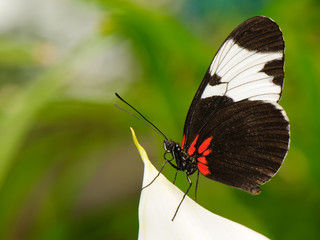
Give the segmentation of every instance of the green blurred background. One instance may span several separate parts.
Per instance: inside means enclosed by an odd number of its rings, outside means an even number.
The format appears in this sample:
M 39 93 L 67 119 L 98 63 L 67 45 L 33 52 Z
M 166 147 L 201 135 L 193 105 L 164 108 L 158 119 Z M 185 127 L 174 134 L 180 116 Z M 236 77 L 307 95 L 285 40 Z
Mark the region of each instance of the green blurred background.
M 281 102 L 290 119 L 291 127 L 291 147 L 280 172 L 262 188 L 262 193 L 257 197 L 201 177 L 199 184 L 198 200 L 201 205 L 215 213 L 245 225 L 273 239 L 316 239 L 320 233 L 320 162 L 319 155 L 320 133 L 320 2 L 315 0 L 298 1 L 286 0 L 269 1 L 265 0 L 224 1 L 170 0 L 109 1 L 97 0 L 85 1 L 49 0 L 3 0 L 0 7 L 0 239 L 136 239 L 138 230 L 138 216 L 137 212 L 142 179 L 143 165 L 133 144 L 129 127 L 134 128 L 140 142 L 146 149 L 150 158 L 158 168 L 163 162 L 163 139 L 140 122 L 115 107 L 115 102 L 121 105 L 114 95 L 116 91 L 140 110 L 169 137 L 180 142 L 185 118 L 190 103 L 214 54 L 227 35 L 241 22 L 255 15 L 264 15 L 272 18 L 279 24 L 283 32 L 286 44 L 285 84 Z M 188 186 L 182 173 L 177 184 L 183 190 Z M 174 171 L 168 167 L 163 172 L 169 179 L 173 179 Z

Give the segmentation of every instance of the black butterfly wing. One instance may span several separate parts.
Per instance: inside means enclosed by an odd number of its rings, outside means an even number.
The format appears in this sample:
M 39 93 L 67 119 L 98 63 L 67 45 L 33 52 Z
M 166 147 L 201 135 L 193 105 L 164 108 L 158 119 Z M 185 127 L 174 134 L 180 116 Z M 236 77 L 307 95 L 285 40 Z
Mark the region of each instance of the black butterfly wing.
M 287 153 L 289 141 L 289 124 L 288 119 L 284 111 L 278 104 L 264 101 L 249 101 L 243 100 L 218 111 L 199 134 L 198 140 L 194 146 L 198 150 L 196 154 L 198 162 L 198 167 L 201 173 L 207 177 L 222 183 L 256 194 L 260 192 L 258 186 L 268 181 L 279 169 Z M 206 139 L 210 139 L 210 144 L 200 147 Z
M 198 159 L 198 168 L 203 175 L 215 180 L 244 190 L 253 193 L 257 193 L 257 187 L 270 179 L 278 170 L 288 150 L 289 136 L 289 124 L 284 110 L 277 104 L 281 96 L 284 73 L 283 69 L 284 61 L 284 41 L 278 25 L 269 18 L 258 16 L 247 20 L 238 26 L 227 38 L 219 49 L 207 71 L 203 80 L 193 100 L 188 113 L 185 124 L 182 148 L 187 149 L 189 153 Z

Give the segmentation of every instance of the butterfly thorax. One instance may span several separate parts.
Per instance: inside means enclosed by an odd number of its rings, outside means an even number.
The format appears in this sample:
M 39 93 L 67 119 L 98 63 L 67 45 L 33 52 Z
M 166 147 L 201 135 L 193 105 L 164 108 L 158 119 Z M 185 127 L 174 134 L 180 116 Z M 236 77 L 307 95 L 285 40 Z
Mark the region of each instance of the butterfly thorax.
M 185 149 L 181 149 L 180 145 L 176 143 L 172 140 L 167 140 L 165 143 L 165 156 L 168 152 L 169 153 L 171 154 L 173 158 L 171 159 L 165 159 L 170 162 L 174 159 L 175 159 L 176 163 L 176 169 L 181 171 L 185 171 L 187 175 L 192 175 L 198 169 L 197 166 L 197 160 L 193 157 L 189 155 Z

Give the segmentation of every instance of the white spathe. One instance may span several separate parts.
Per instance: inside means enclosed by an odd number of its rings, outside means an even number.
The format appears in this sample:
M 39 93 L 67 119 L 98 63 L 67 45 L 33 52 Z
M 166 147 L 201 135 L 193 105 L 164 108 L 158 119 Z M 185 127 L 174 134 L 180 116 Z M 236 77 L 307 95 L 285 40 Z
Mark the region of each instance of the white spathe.
M 244 226 L 214 214 L 205 209 L 187 196 L 182 204 L 174 221 L 171 220 L 184 193 L 169 181 L 162 174 L 148 187 L 142 190 L 140 199 L 139 210 L 139 240 L 158 240 L 201 239 L 217 239 L 222 240 L 227 239 L 264 240 L 269 239 L 264 236 Z M 144 170 L 143 187 L 151 182 L 158 173 L 154 166 L 151 164 L 145 151 L 139 144 L 134 132 L 131 128 L 134 142 L 138 149 L 144 164 Z

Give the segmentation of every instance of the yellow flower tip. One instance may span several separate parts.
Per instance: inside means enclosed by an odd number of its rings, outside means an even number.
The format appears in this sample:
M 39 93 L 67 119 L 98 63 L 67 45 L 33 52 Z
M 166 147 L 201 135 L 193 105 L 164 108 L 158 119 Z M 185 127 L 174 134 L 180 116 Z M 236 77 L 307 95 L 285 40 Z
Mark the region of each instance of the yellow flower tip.
M 134 130 L 130 127 L 131 130 L 134 143 L 136 146 L 142 159 L 144 163 L 144 171 L 143 186 L 144 186 L 150 183 L 154 178 L 157 174 L 158 172 L 154 166 L 151 163 L 144 148 L 140 145 L 135 134 Z
M 138 141 L 135 133 L 133 129 L 133 128 L 130 127 L 130 131 L 131 130 L 134 143 L 136 146 L 142 159 L 145 164 L 148 163 L 145 161 L 149 161 L 148 158 L 147 154 L 143 147 L 140 145 Z

